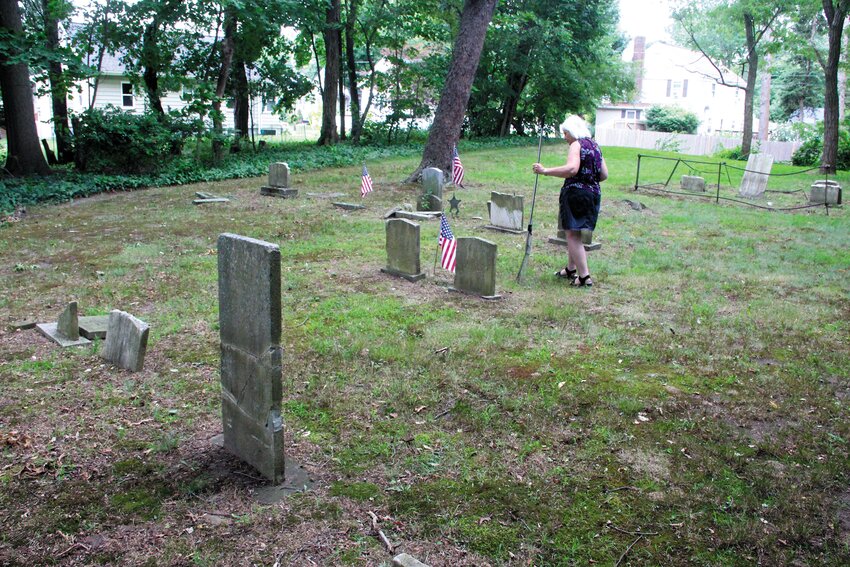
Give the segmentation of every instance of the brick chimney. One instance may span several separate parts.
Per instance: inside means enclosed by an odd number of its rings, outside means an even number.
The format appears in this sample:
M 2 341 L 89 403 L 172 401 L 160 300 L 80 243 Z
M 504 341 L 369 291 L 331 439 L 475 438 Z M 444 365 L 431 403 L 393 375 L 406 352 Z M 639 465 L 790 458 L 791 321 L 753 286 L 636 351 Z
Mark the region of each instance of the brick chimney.
M 641 98 L 643 82 L 643 75 L 645 55 L 646 38 L 643 36 L 638 36 L 634 38 L 634 44 L 633 61 L 635 64 L 635 81 L 636 99 L 640 100 Z

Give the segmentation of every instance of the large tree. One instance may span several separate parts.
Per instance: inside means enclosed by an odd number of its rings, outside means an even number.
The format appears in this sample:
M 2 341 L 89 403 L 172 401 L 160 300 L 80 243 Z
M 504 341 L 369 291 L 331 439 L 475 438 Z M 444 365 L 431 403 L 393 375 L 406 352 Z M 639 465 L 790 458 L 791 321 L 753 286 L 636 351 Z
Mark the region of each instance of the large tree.
M 322 123 L 318 145 L 332 145 L 337 143 L 339 139 L 339 134 L 336 123 L 338 86 L 341 74 L 341 31 L 340 27 L 341 11 L 341 0 L 330 0 L 327 8 L 323 36 L 325 48 L 325 71 L 324 88 L 322 92 Z
M 420 179 L 422 170 L 429 167 L 436 167 L 449 172 L 453 149 L 460 137 L 462 125 L 488 27 L 493 16 L 497 0 L 465 0 L 452 52 L 452 56 L 445 82 L 429 133 L 421 161 L 418 167 L 409 177 L 408 182 Z
M 0 32 L 2 32 L 2 48 L 6 54 L 0 61 L 0 85 L 5 113 L 7 134 L 7 159 L 4 170 L 13 175 L 49 174 L 49 168 L 40 148 L 36 126 L 33 102 L 33 93 L 29 68 L 25 62 L 27 54 L 23 52 L 26 44 L 23 33 L 22 22 L 17 0 L 0 0 Z
M 841 43 L 844 25 L 850 5 L 850 0 L 822 0 L 823 11 L 828 28 L 828 47 L 826 56 L 818 52 L 818 59 L 824 71 L 825 96 L 824 101 L 824 137 L 821 167 L 824 172 L 835 173 L 838 154 L 839 99 L 838 92 L 838 69 L 841 52 Z

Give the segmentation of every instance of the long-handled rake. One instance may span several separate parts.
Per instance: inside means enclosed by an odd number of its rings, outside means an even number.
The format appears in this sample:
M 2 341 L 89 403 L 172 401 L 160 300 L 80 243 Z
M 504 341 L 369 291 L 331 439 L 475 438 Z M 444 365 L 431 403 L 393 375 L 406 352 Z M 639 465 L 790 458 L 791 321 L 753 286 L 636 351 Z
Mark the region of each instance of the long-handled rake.
M 530 214 L 524 256 L 516 279 L 517 283 L 522 283 L 523 273 L 527 265 L 529 257 L 531 253 L 532 245 L 533 221 L 533 217 L 536 198 L 536 193 L 538 185 L 539 174 L 536 173 Z M 541 156 L 543 133 L 542 126 L 539 131 L 537 162 L 538 164 L 540 162 Z

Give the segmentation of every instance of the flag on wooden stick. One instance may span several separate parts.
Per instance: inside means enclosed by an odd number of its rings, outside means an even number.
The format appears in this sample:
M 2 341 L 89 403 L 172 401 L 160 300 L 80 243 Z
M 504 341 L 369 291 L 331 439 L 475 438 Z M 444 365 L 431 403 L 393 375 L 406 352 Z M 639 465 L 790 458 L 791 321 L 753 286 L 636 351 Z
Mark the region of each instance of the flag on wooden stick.
M 364 197 L 373 190 L 372 185 L 372 181 L 370 176 L 365 165 L 363 167 L 361 179 L 361 197 Z
M 455 273 L 456 261 L 456 254 L 457 242 L 451 230 L 445 215 L 441 215 L 440 230 L 438 241 L 441 251 L 441 267 Z
M 459 187 L 463 187 L 462 182 L 464 178 L 464 168 L 461 162 L 458 151 L 456 145 L 453 150 L 452 171 L 452 182 Z

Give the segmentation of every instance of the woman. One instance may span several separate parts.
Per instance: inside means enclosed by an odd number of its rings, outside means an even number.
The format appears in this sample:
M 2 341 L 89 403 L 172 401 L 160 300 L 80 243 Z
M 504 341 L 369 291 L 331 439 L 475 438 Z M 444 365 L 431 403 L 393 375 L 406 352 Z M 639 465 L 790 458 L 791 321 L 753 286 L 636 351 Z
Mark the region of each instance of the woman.
M 600 181 L 606 180 L 608 176 L 607 166 L 598 145 L 591 138 L 589 127 L 583 119 L 575 115 L 567 117 L 560 129 L 569 146 L 566 164 L 558 167 L 548 168 L 537 162 L 533 166 L 534 173 L 566 179 L 561 189 L 559 201 L 559 214 L 561 226 L 566 232 L 568 247 L 568 264 L 561 270 L 554 274 L 558 277 L 569 280 L 571 285 L 589 287 L 593 285 L 581 236 L 581 230 L 594 230 L 599 212 L 601 200 Z

